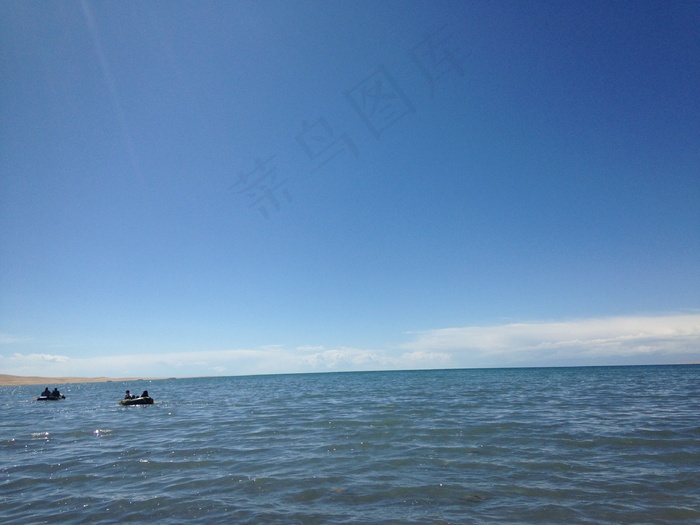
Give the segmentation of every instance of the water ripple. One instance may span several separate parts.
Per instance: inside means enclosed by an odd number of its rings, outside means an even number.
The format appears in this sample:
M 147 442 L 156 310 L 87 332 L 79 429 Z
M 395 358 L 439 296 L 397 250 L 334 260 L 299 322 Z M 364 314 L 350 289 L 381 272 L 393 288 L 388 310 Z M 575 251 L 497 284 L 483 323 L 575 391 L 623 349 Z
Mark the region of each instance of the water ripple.
M 0 396 L 0 515 L 4 524 L 45 523 L 256 523 L 533 523 L 697 523 L 700 519 L 697 503 L 700 425 L 700 367 L 623 367 L 590 369 L 479 370 L 338 374 L 173 380 L 128 385 L 120 383 L 65 385 L 66 401 L 44 404 L 28 401 L 37 393 L 28 387 L 12 387 L 12 396 Z M 125 388 L 149 390 L 158 402 L 151 406 L 122 407 L 116 404 Z M 198 393 L 183 399 L 180 392 Z

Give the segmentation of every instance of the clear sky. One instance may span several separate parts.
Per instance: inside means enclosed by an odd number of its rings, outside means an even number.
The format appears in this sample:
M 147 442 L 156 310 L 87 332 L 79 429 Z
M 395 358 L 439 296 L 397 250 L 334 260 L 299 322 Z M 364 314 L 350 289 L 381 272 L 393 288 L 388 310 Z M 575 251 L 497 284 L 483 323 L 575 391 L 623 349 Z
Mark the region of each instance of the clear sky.
M 34 2 L 0 2 L 0 373 L 27 375 L 181 376 L 380 369 L 671 363 L 700 362 L 700 2 L 290 1 Z

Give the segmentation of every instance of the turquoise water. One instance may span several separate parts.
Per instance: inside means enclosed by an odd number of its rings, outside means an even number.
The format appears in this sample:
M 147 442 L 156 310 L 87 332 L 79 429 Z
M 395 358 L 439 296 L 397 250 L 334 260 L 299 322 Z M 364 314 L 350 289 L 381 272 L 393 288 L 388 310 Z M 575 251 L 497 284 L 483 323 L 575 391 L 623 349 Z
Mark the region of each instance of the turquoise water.
M 0 521 L 4 524 L 77 523 L 209 523 L 270 524 L 586 523 L 591 524 L 700 523 L 700 367 L 694 366 L 422 371 L 240 377 L 64 385 L 65 401 L 35 402 L 43 387 L 0 387 Z M 156 405 L 124 407 L 116 405 L 126 389 L 137 392 L 148 389 Z

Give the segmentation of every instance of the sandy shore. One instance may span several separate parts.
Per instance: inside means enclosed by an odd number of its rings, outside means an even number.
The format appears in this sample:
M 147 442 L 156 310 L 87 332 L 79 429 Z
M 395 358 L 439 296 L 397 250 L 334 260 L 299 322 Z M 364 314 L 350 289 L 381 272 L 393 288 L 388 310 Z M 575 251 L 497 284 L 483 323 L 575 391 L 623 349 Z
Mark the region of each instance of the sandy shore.
M 72 383 L 105 382 L 116 382 L 127 381 L 131 382 L 145 380 L 157 380 L 163 378 L 120 378 L 98 377 L 89 378 L 81 377 L 50 377 L 28 376 L 19 376 L 0 374 L 0 386 L 40 385 L 51 386 Z

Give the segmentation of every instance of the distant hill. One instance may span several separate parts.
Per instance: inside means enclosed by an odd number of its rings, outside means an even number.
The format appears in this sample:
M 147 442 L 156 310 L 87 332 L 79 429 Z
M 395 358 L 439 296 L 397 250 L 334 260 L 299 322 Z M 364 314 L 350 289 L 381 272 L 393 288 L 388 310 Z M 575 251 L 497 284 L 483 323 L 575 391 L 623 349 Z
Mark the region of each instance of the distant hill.
M 38 385 L 42 385 L 49 386 L 72 383 L 76 383 L 126 381 L 157 380 L 162 378 L 120 378 L 98 377 L 89 378 L 81 377 L 51 377 L 29 376 L 19 376 L 4 374 L 0 374 L 0 386 Z

